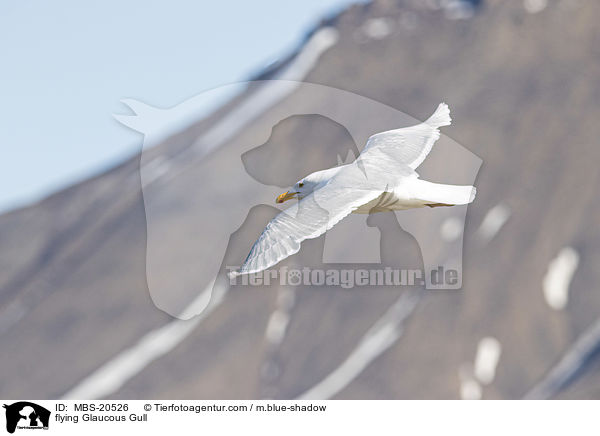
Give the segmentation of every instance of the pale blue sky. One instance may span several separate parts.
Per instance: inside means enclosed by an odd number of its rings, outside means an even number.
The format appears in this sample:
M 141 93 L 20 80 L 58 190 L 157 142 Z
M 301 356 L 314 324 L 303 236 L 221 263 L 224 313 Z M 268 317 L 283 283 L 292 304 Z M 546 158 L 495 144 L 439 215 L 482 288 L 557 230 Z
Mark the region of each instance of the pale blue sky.
M 347 0 L 307 0 L 288 2 L 274 0 L 197 2 L 176 0 L 168 1 L 122 1 L 84 2 L 72 0 L 38 1 L 10 0 L 0 3 L 0 144 L 3 156 L 0 174 L 0 212 L 28 203 L 111 165 L 141 148 L 141 137 L 112 119 L 112 114 L 128 112 L 118 100 L 129 96 L 162 108 L 172 106 L 207 89 L 245 79 L 279 57 L 291 51 L 320 18 L 351 2 Z

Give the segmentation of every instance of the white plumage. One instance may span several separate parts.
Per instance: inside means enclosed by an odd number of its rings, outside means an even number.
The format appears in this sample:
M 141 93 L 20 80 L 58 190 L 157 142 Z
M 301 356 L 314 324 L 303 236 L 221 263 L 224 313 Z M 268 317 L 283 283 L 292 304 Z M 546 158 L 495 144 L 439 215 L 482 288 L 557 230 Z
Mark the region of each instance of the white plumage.
M 266 227 L 254 245 L 240 270 L 229 274 L 233 276 L 261 271 L 298 252 L 302 241 L 320 236 L 350 213 L 372 213 L 424 207 L 463 205 L 473 201 L 476 191 L 474 187 L 439 184 L 421 180 L 415 170 L 424 160 L 440 135 L 439 127 L 449 125 L 451 121 L 449 107 L 442 102 L 432 116 L 423 123 L 414 126 L 378 133 L 370 137 L 360 155 L 353 163 L 313 173 L 300 180 L 287 192 L 277 197 L 279 203 L 291 198 L 299 198 L 299 202 L 277 215 Z

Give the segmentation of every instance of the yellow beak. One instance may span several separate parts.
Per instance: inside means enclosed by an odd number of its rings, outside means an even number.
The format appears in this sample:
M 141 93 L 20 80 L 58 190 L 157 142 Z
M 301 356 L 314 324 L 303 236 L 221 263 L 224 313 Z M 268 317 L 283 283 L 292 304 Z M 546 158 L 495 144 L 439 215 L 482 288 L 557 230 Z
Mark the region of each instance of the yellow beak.
M 290 199 L 294 198 L 294 196 L 298 193 L 288 191 L 278 196 L 276 200 L 276 203 L 282 203 Z

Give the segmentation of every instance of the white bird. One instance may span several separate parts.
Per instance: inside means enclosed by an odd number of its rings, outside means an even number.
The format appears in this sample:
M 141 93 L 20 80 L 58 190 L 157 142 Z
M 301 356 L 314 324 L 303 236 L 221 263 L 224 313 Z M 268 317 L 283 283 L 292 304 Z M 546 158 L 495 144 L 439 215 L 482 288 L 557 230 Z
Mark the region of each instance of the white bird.
M 282 203 L 293 198 L 300 199 L 298 203 L 283 211 L 270 221 L 252 248 L 244 263 L 239 270 L 230 273 L 230 277 L 265 270 L 300 250 L 300 245 L 302 241 L 320 236 L 349 214 L 354 213 L 364 214 L 424 207 L 450 206 L 469 204 L 475 199 L 476 187 L 439 184 L 421 180 L 415 170 L 424 160 L 431 150 L 434 143 L 440 136 L 439 127 L 451 124 L 450 112 L 446 103 L 441 103 L 432 116 L 423 123 L 414 126 L 377 133 L 369 138 L 361 154 L 353 163 L 315 172 L 298 181 L 289 191 L 277 196 L 276 203 Z

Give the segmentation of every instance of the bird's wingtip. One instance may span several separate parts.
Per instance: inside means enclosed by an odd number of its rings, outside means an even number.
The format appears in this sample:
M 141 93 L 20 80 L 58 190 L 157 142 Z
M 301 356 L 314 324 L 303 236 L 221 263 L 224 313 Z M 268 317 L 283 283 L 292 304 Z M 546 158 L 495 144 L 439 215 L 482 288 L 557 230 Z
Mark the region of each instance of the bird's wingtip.
M 438 106 L 435 111 L 431 116 L 426 122 L 428 124 L 436 128 L 444 126 L 450 125 L 452 120 L 450 116 L 450 110 L 448 106 L 445 102 L 441 102 Z

